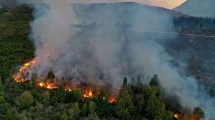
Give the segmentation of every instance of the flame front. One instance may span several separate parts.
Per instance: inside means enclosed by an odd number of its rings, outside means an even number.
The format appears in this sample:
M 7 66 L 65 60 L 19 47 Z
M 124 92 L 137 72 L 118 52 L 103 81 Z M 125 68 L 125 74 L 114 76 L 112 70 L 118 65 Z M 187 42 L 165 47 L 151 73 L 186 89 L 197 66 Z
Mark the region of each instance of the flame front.
M 84 91 L 83 96 L 83 97 L 88 98 L 92 98 L 93 96 L 91 88 L 90 90 L 88 90 Z
M 195 115 L 193 116 L 192 116 L 191 120 L 199 120 L 199 117 Z
M 27 74 L 29 68 L 34 65 L 36 64 L 36 59 L 35 59 L 31 61 L 24 64 L 24 65 L 20 67 L 19 72 L 13 75 L 14 80 L 17 82 L 25 82 L 26 81 L 24 76 Z
M 180 117 L 178 113 L 175 113 L 174 116 L 174 118 L 179 119 L 180 119 Z
M 39 86 L 43 88 L 50 89 L 57 89 L 58 87 L 58 85 L 54 82 L 45 82 L 47 83 L 43 82 L 39 82 L 38 85 Z
M 109 103 L 113 103 L 117 101 L 116 100 L 114 97 L 110 97 L 108 101 Z
M 13 77 L 16 82 L 24 82 L 22 83 L 26 82 L 26 76 L 27 76 L 30 69 L 33 68 L 38 61 L 38 58 L 37 58 L 33 59 L 33 60 L 26 63 L 19 68 L 18 73 L 14 74 Z M 54 81 L 41 81 L 37 80 L 36 82 L 37 86 L 42 88 L 51 90 L 54 89 L 58 89 L 59 87 L 59 83 L 58 83 Z M 92 91 L 92 89 L 86 89 L 88 90 L 83 90 L 82 96 L 85 98 L 92 98 L 94 97 Z M 64 83 L 65 91 L 67 91 L 72 92 L 70 91 L 74 90 L 73 83 L 71 82 L 66 82 Z M 117 100 L 113 97 L 109 98 L 108 102 L 111 103 L 117 102 L 115 101 Z

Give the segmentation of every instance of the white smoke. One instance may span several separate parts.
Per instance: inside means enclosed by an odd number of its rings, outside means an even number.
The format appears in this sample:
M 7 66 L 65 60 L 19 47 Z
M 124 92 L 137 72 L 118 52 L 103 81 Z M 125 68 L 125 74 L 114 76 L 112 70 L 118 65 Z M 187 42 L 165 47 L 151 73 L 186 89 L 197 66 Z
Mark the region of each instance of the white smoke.
M 153 74 L 157 73 L 161 80 L 162 87 L 166 89 L 167 93 L 171 95 L 177 95 L 180 99 L 182 106 L 192 108 L 198 106 L 202 107 L 206 113 L 207 119 L 214 119 L 215 117 L 213 113 L 215 110 L 213 101 L 197 83 L 194 78 L 181 75 L 178 71 L 179 68 L 173 67 L 170 63 L 173 59 L 166 53 L 164 49 L 156 40 L 145 37 L 143 31 L 162 30 L 168 30 L 172 25 L 172 18 L 168 14 L 164 14 L 163 11 L 151 9 L 147 7 L 143 9 L 137 4 L 128 4 L 124 3 L 122 8 L 114 6 L 119 4 L 109 5 L 101 5 L 101 7 L 91 7 L 87 5 L 82 8 L 79 6 L 75 8 L 70 4 L 76 1 L 64 0 L 33 0 L 31 1 L 25 1 L 25 3 L 32 4 L 34 5 L 34 12 L 35 20 L 31 22 L 32 32 L 31 37 L 35 44 L 36 50 L 35 54 L 38 58 L 38 63 L 31 73 L 37 73 L 41 78 L 51 70 L 52 70 L 58 78 L 66 77 L 64 79 L 75 81 L 88 80 L 96 83 L 101 80 L 107 83 L 111 83 L 114 88 L 118 88 L 121 84 L 123 76 L 126 76 L 130 78 L 137 73 L 143 74 L 148 77 L 152 76 Z M 86 25 L 79 27 L 73 25 L 77 24 L 91 23 L 93 22 L 98 23 L 98 26 Z M 158 36 L 156 39 L 163 39 Z M 80 15 L 77 11 L 82 11 Z

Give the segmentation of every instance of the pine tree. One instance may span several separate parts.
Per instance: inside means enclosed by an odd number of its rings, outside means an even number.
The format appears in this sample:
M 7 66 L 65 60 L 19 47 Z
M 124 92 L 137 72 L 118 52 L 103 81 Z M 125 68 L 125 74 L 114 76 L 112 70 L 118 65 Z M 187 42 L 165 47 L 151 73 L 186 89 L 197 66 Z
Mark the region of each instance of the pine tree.
M 119 92 L 118 99 L 117 97 L 117 102 L 115 108 L 115 112 L 117 116 L 121 119 L 131 119 L 133 110 L 134 108 L 132 101 L 132 97 L 129 93 L 128 89 L 126 88 L 121 88 Z
M 156 97 L 155 94 L 152 94 L 149 100 L 148 101 L 146 109 L 147 113 L 147 118 L 153 120 L 163 120 L 163 119 L 165 115 L 165 108 L 164 104 L 161 104 Z
M 50 80 L 54 80 L 55 78 L 55 76 L 53 72 L 51 71 L 50 70 L 47 76 L 47 79 Z
M 198 116 L 200 118 L 204 118 L 205 116 L 204 112 L 200 107 L 196 107 L 195 109 L 194 107 L 193 114 Z
M 156 74 L 152 76 L 154 77 L 152 77 L 150 82 L 149 85 L 152 86 L 159 86 L 159 79 L 157 75 Z
M 121 87 L 125 87 L 124 88 L 128 86 L 127 78 L 125 77 L 123 81 L 123 86 Z

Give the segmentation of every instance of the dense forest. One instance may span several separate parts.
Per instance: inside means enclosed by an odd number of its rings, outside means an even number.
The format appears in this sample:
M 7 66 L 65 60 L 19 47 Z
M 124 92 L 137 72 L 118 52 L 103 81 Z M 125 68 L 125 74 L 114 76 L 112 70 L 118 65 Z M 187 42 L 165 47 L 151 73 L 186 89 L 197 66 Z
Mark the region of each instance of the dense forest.
M 186 108 L 181 108 L 176 96 L 169 97 L 165 96 L 165 93 L 161 93 L 161 88 L 159 84 L 159 77 L 155 74 L 151 79 L 149 84 L 143 84 L 139 77 L 129 80 L 125 77 L 122 81 L 122 85 L 114 96 L 114 100 L 110 101 L 109 100 L 113 92 L 109 85 L 101 86 L 97 86 L 93 84 L 85 83 L 79 83 L 79 87 L 70 91 L 65 91 L 65 81 L 61 80 L 58 89 L 49 89 L 41 88 L 36 82 L 34 77 L 30 80 L 23 83 L 18 83 L 13 80 L 12 74 L 16 71 L 18 66 L 31 60 L 34 56 L 34 48 L 32 42 L 29 40 L 28 35 L 30 30 L 29 26 L 29 22 L 32 18 L 31 14 L 32 10 L 25 6 L 21 6 L 11 9 L 4 9 L 0 10 L 0 78 L 0 119 L 5 120 L 16 120 L 14 119 L 23 120 L 41 120 L 45 119 L 58 120 L 95 120 L 102 119 L 113 120 L 117 119 L 128 120 L 136 119 L 149 120 L 195 120 L 200 118 L 204 118 L 204 111 L 197 106 L 192 110 L 183 110 Z M 188 17 L 184 18 L 175 18 L 175 24 L 179 30 L 186 29 L 184 26 L 188 26 L 190 29 L 193 26 L 199 26 L 199 30 L 204 30 L 205 27 L 210 28 L 212 24 L 214 25 L 215 20 L 209 19 Z M 50 71 L 46 79 L 48 81 L 52 81 L 55 79 L 55 75 Z M 89 89 L 93 91 L 87 96 L 83 95 L 84 92 Z M 212 21 L 207 25 L 208 21 Z
M 182 31 L 186 33 L 186 32 L 191 33 L 195 33 L 207 35 L 213 35 L 215 31 L 214 32 L 215 24 L 215 19 L 213 18 L 204 18 L 198 17 L 186 16 L 182 16 L 184 17 L 174 18 L 173 21 L 174 25 L 176 29 L 176 31 L 180 32 Z

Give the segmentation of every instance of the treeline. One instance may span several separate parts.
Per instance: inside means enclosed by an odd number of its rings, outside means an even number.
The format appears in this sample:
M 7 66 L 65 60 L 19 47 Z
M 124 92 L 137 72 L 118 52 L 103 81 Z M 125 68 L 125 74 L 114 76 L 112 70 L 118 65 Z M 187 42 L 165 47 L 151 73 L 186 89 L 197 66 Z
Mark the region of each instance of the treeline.
M 198 118 L 204 118 L 204 113 L 199 107 L 195 108 L 192 114 L 186 115 L 183 113 L 178 113 L 177 109 L 170 108 L 168 100 L 164 97 L 161 97 L 160 89 L 159 84 L 159 79 L 157 75 L 154 75 L 151 79 L 149 85 L 146 85 L 141 82 L 139 78 L 137 79 L 132 79 L 129 84 L 127 78 L 124 78 L 123 83 L 119 90 L 119 93 L 116 97 L 116 101 L 111 103 L 107 99 L 110 95 L 110 91 L 104 86 L 99 93 L 98 91 L 98 86 L 94 86 L 92 93 L 94 97 L 86 98 L 82 96 L 82 91 L 78 88 L 71 91 L 65 91 L 63 83 L 58 89 L 50 90 L 39 88 L 31 81 L 24 83 L 19 83 L 13 82 L 9 80 L 0 81 L 0 119 L 11 120 L 35 119 L 38 120 L 44 119 L 59 120 L 101 120 L 99 119 L 108 120 L 118 120 L 116 119 L 125 120 L 139 119 L 146 120 L 171 120 L 177 119 L 188 120 L 195 116 Z M 179 116 L 179 118 L 175 117 L 176 112 Z
M 214 30 L 215 28 L 215 20 L 214 18 L 210 18 L 196 17 L 189 16 L 186 16 L 182 17 L 178 17 L 173 19 L 174 27 L 175 25 L 176 30 L 186 32 L 203 32 L 205 30 Z

